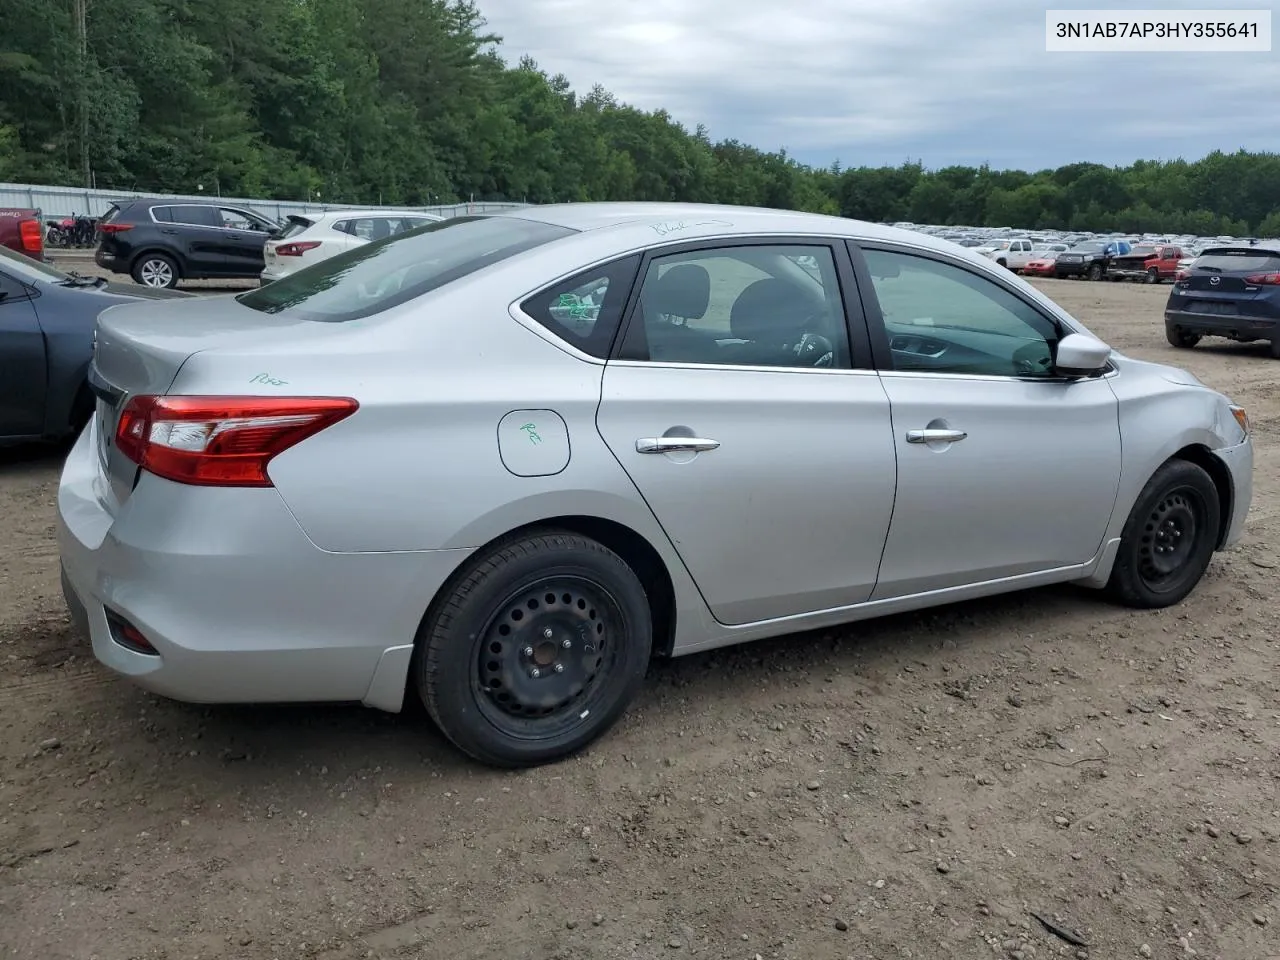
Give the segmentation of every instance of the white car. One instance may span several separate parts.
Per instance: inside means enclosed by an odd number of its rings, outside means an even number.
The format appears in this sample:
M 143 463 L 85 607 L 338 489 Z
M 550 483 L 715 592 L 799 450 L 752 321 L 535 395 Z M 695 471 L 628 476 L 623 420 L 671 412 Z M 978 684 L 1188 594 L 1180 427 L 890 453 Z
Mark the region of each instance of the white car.
M 1024 268 L 1033 258 L 1033 243 L 1029 238 L 1021 237 L 1020 238 L 1004 239 L 986 243 L 976 248 L 974 252 L 987 257 L 1002 266 L 1014 271 Z
M 279 236 L 267 241 L 264 250 L 265 265 L 260 280 L 265 284 L 289 275 L 305 267 L 360 245 L 400 234 L 445 219 L 440 216 L 417 211 L 376 208 L 367 210 L 335 210 L 312 216 L 291 215 Z

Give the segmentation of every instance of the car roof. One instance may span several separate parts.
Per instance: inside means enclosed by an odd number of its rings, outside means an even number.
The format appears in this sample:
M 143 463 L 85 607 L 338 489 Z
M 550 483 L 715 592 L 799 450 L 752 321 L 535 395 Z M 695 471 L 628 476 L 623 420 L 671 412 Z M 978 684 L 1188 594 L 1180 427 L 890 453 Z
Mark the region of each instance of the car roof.
M 954 243 L 916 231 L 843 217 L 769 208 L 714 204 L 662 202 L 585 202 L 531 206 L 499 211 L 485 215 L 526 219 L 581 231 L 601 230 L 636 225 L 660 228 L 670 224 L 672 239 L 680 227 L 717 226 L 719 236 L 801 233 L 897 242 L 949 253 L 956 251 Z
M 435 219 L 443 219 L 437 214 L 427 211 L 415 210 L 407 208 L 381 208 L 373 207 L 329 210 L 314 214 L 308 213 L 294 215 L 317 224 L 324 223 L 329 221 L 350 218 L 367 218 L 387 216 L 404 216 L 425 217 Z

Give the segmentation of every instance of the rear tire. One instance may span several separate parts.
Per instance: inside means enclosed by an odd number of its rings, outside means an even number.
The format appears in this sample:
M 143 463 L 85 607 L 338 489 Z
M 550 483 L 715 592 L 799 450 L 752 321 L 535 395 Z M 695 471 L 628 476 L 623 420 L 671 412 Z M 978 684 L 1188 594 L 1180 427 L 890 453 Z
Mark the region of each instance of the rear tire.
M 159 289 L 171 289 L 177 286 L 180 276 L 176 262 L 169 256 L 158 253 L 146 253 L 137 259 L 132 267 L 131 274 L 134 280 L 141 285 Z
M 649 602 L 640 579 L 622 558 L 596 541 L 565 531 L 546 531 L 508 542 L 470 563 L 450 585 L 448 593 L 419 630 L 416 678 L 419 693 L 431 717 L 450 741 L 477 760 L 496 767 L 527 767 L 568 757 L 598 738 L 618 720 L 643 683 L 651 651 L 653 630 Z
M 1176 348 L 1183 349 L 1188 349 L 1193 348 L 1199 343 L 1202 338 L 1200 334 L 1187 332 L 1175 327 L 1166 327 L 1166 336 L 1169 343 Z
M 1270 349 L 1269 351 L 1272 359 L 1280 360 L 1280 339 L 1276 340 L 1272 340 L 1269 345 Z
M 1200 581 L 1216 548 L 1221 526 L 1221 505 L 1215 485 L 1205 469 L 1187 461 L 1171 460 L 1162 465 L 1143 488 L 1124 526 L 1117 556 L 1106 590 L 1111 597 L 1122 604 L 1139 609 L 1155 609 L 1174 605 L 1184 599 Z

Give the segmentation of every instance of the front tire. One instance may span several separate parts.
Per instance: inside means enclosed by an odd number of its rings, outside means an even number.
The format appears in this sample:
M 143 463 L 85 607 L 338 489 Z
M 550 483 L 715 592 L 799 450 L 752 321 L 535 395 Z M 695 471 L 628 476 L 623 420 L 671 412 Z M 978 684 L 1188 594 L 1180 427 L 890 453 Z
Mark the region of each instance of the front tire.
M 1158 269 L 1153 267 L 1146 270 L 1146 284 L 1158 284 L 1160 281 L 1160 277 Z
M 1103 274 L 1103 270 L 1101 264 L 1095 263 L 1090 265 L 1087 272 L 1087 276 L 1090 281 L 1101 281 Z
M 419 632 L 416 678 L 420 697 L 442 732 L 461 750 L 488 765 L 511 768 L 532 766 L 568 757 L 598 738 L 617 721 L 642 684 L 650 657 L 653 629 L 648 599 L 640 579 L 622 558 L 598 542 L 567 531 L 547 531 L 508 542 L 467 565 Z
M 141 285 L 159 289 L 171 289 L 176 287 L 180 278 L 178 267 L 173 259 L 163 254 L 155 253 L 148 253 L 139 258 L 133 266 L 131 273 L 134 280 Z
M 1143 488 L 1123 528 L 1118 554 L 1106 590 L 1118 602 L 1138 609 L 1157 609 L 1180 603 L 1196 586 L 1206 570 L 1217 543 L 1221 524 L 1221 503 L 1213 481 L 1204 469 L 1185 460 L 1171 460 L 1162 465 Z

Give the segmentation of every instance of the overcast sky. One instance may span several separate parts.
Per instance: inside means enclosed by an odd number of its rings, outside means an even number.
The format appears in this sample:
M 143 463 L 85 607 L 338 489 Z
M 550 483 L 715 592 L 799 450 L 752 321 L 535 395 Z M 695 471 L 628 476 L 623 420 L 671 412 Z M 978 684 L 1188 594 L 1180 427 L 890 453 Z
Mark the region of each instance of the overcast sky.
M 512 62 L 529 53 L 549 73 L 563 72 L 580 93 L 599 82 L 621 100 L 646 109 L 663 107 L 689 128 L 705 123 L 713 139 L 736 138 L 767 150 L 783 148 L 805 163 L 896 164 L 910 158 L 931 167 L 988 162 L 994 167 L 1036 169 L 1084 160 L 1120 165 L 1136 159 L 1196 158 L 1215 149 L 1280 149 L 1280 68 L 1276 53 L 1046 53 L 1045 10 L 1070 8 L 1237 9 L 1273 7 L 1255 0 L 1152 0 L 1133 2 L 1047 0 L 478 0 L 492 31 L 504 36 L 503 55 Z

